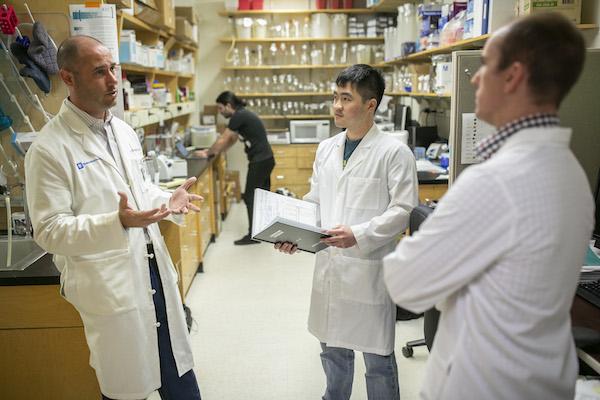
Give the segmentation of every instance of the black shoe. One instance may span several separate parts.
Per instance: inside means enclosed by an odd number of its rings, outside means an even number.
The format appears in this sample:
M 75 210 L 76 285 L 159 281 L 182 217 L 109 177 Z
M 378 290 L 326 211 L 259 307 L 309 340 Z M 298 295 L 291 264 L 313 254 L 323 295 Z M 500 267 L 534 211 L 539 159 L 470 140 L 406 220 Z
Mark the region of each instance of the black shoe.
M 252 238 L 248 235 L 245 235 L 245 236 L 238 240 L 234 241 L 234 245 L 245 245 L 258 244 L 261 242 L 251 239 Z

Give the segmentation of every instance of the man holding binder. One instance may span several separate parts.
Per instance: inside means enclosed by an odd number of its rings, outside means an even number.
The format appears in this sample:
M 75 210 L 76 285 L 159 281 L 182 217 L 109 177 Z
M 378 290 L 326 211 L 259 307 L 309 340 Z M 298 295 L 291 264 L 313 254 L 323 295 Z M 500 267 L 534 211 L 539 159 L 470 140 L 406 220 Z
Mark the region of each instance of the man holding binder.
M 380 73 L 368 65 L 358 64 L 345 69 L 337 78 L 333 106 L 336 126 L 346 128 L 343 132 L 322 142 L 319 146 L 313 168 L 310 191 L 303 199 L 319 205 L 321 212 L 321 225 L 331 237 L 322 240 L 331 247 L 317 253 L 308 326 L 309 330 L 321 343 L 321 359 L 328 384 L 323 399 L 328 400 L 350 399 L 352 387 L 355 350 L 362 351 L 367 369 L 366 378 L 368 399 L 399 400 L 397 367 L 394 353 L 395 307 L 386 291 L 383 280 L 382 257 L 393 249 L 400 234 L 407 229 L 411 210 L 418 203 L 416 165 L 410 149 L 399 141 L 380 132 L 374 122 L 374 114 L 383 96 L 385 85 Z M 278 243 L 274 247 L 285 253 L 294 253 L 298 248 L 292 243 Z

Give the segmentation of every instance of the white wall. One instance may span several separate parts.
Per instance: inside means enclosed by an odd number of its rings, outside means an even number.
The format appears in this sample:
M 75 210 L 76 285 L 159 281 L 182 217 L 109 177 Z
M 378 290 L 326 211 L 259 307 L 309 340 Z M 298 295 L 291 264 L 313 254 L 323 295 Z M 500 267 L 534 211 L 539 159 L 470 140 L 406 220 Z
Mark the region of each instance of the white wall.
M 597 0 L 584 0 L 582 3 L 582 12 L 581 23 L 589 23 L 598 24 L 600 21 L 600 7 Z M 583 32 L 587 44 L 589 48 L 600 48 L 600 38 L 599 29 L 589 30 Z

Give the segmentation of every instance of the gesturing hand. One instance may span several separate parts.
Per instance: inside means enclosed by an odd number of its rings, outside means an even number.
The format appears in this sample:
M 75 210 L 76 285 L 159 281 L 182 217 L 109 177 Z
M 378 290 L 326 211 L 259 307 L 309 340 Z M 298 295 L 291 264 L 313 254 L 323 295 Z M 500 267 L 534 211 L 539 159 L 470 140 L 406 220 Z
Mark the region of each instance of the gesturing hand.
M 131 208 L 128 204 L 128 199 L 126 194 L 122 192 L 117 192 L 120 198 L 119 205 L 119 219 L 124 228 L 137 227 L 144 228 L 151 224 L 159 221 L 167 217 L 171 213 L 164 204 L 161 207 L 146 211 L 137 211 Z
M 333 247 L 344 248 L 348 248 L 353 246 L 357 243 L 354 235 L 350 227 L 343 225 L 339 225 L 330 230 L 324 232 L 332 237 L 330 237 L 321 239 L 321 242 Z
M 180 186 L 174 191 L 169 201 L 169 209 L 171 213 L 178 214 L 187 214 L 189 210 L 196 211 L 197 213 L 201 209 L 192 203 L 192 201 L 204 201 L 203 197 L 195 194 L 188 193 L 189 188 L 198 180 L 194 177 L 188 179 Z

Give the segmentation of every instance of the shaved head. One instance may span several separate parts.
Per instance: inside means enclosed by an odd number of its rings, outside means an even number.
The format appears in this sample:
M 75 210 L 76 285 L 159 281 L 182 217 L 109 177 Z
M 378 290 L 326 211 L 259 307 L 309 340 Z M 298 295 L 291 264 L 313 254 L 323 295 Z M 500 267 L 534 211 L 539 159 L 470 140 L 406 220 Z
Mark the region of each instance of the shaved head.
M 57 54 L 57 62 L 59 69 L 65 69 L 73 71 L 76 69 L 80 61 L 81 48 L 91 46 L 91 47 L 100 46 L 105 47 L 101 41 L 89 36 L 80 35 L 68 38 L 60 44 Z

